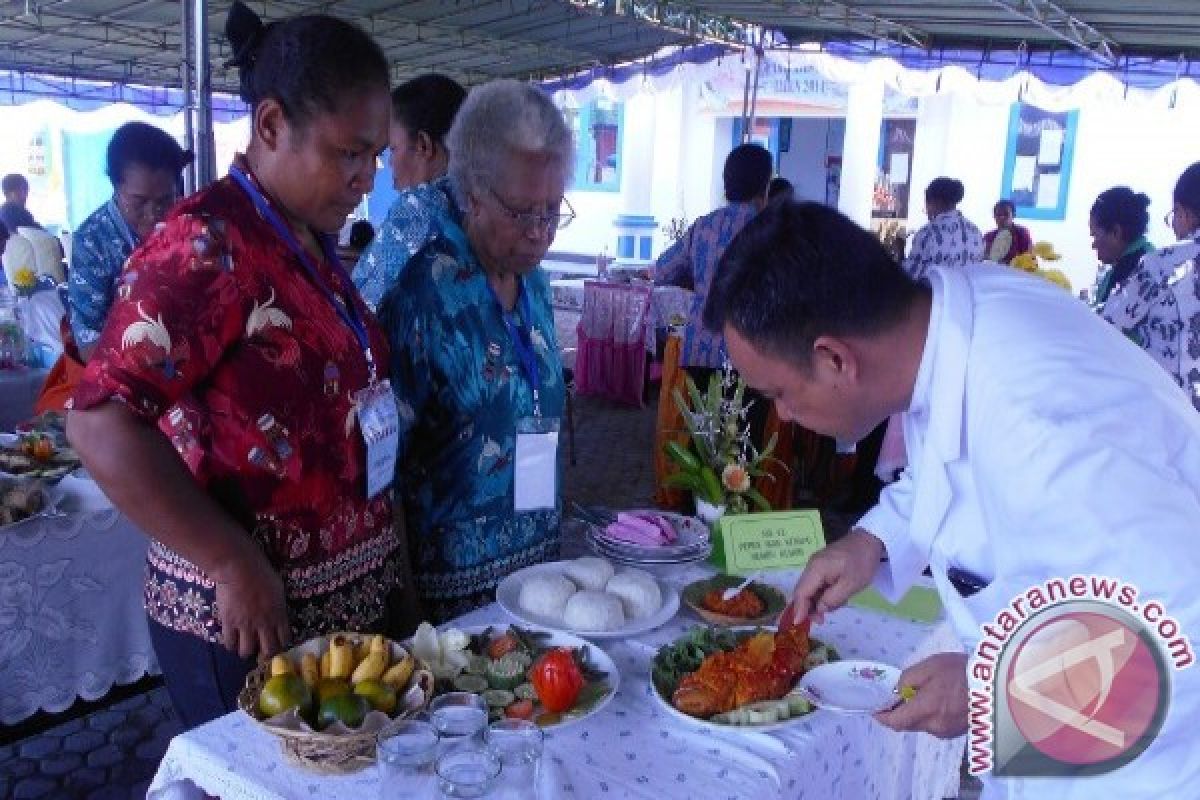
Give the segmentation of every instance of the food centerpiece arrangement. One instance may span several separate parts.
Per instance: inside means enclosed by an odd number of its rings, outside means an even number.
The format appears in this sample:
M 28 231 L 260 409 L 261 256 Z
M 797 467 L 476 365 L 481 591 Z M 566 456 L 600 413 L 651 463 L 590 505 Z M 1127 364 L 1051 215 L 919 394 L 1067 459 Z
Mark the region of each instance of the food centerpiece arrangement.
M 487 704 L 492 721 L 504 717 L 531 720 L 543 727 L 561 724 L 581 718 L 597 710 L 610 699 L 618 679 L 615 666 L 603 652 L 572 636 L 509 626 L 505 628 L 450 629 L 440 632 L 423 622 L 414 636 L 412 647 L 418 658 L 428 662 L 436 679 L 436 693 L 463 691 L 480 695 Z
M 434 675 L 407 648 L 380 635 L 342 633 L 315 638 L 274 658 L 251 672 L 238 699 L 239 707 L 280 738 L 287 758 L 310 770 L 332 774 L 353 772 L 373 762 L 376 733 L 392 720 L 409 716 L 425 708 L 434 692 Z
M 657 652 L 652 667 L 652 683 L 659 701 L 677 714 L 718 727 L 773 728 L 811 711 L 813 706 L 795 689 L 799 678 L 809 669 L 838 658 L 831 647 L 809 638 L 807 626 L 795 626 L 782 631 L 712 627 L 699 627 Z
M 80 466 L 80 460 L 76 452 L 67 445 L 59 443 L 52 434 L 43 432 L 28 432 L 12 437 L 6 436 L 7 441 L 0 443 L 0 473 L 23 478 L 38 478 L 48 480 L 57 480 Z

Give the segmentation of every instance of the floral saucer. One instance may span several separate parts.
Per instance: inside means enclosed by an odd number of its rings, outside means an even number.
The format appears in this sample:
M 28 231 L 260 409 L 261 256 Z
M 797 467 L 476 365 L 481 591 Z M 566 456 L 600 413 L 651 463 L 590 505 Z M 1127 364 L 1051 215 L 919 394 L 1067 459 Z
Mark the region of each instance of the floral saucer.
M 804 674 L 796 690 L 818 707 L 839 713 L 854 714 L 872 714 L 894 707 L 901 700 L 895 691 L 902 672 L 893 666 L 876 662 L 851 660 L 833 662 L 818 666 Z

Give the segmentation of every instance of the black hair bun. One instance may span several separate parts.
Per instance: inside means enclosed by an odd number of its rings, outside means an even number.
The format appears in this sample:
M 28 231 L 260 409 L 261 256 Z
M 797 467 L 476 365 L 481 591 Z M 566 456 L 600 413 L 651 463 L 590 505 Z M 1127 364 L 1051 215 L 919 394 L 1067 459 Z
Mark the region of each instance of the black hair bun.
M 225 65 L 243 68 L 251 66 L 265 31 L 265 26 L 260 18 L 240 0 L 235 0 L 230 9 L 225 26 L 225 35 L 231 46 L 233 54 Z
M 1137 203 L 1144 208 L 1148 209 L 1151 203 L 1151 199 L 1144 193 L 1138 193 L 1134 196 Z

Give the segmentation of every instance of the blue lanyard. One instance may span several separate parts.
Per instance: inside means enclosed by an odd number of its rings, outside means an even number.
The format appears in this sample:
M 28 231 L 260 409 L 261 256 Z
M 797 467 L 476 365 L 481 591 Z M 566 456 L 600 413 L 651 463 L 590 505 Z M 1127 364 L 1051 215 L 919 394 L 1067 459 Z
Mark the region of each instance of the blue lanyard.
M 320 289 L 339 316 L 353 332 L 364 353 L 368 368 L 370 384 L 375 384 L 377 376 L 376 365 L 370 345 L 369 334 L 351 296 L 343 303 L 321 277 L 309 253 L 298 241 L 287 224 L 282 220 L 266 198 L 243 171 L 236 167 L 230 167 L 229 174 L 249 197 L 262 217 L 270 224 L 277 234 L 300 261 L 313 283 Z M 353 287 L 352 280 L 343 267 L 327 235 L 317 236 L 327 257 L 341 279 L 344 287 Z
M 540 369 L 537 356 L 532 340 L 532 315 L 528 298 L 523 282 L 518 277 L 518 300 L 521 315 L 525 318 L 519 326 L 512 321 L 517 312 L 507 312 L 489 281 L 486 284 L 498 307 L 507 329 L 522 370 L 531 385 L 532 391 L 534 417 L 542 417 L 540 402 Z
M 136 249 L 139 243 L 137 236 L 130 227 L 121 213 L 114 194 L 108 204 L 108 210 L 115 224 L 129 248 L 131 253 Z

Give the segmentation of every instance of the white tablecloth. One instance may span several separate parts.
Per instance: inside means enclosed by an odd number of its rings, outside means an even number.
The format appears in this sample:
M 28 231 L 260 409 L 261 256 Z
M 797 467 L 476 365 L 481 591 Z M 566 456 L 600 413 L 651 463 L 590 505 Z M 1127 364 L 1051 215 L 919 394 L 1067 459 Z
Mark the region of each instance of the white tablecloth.
M 12 431 L 17 423 L 25 421 L 33 415 L 33 407 L 49 370 L 41 369 L 24 368 L 15 370 L 0 370 L 0 431 Z
M 944 741 L 922 734 L 897 734 L 867 718 L 816 711 L 793 726 L 771 734 L 714 732 L 679 720 L 657 704 L 649 679 L 649 663 L 656 649 L 699 621 L 683 610 L 671 623 L 655 632 L 624 641 L 602 640 L 598 643 L 617 662 L 621 687 L 612 702 L 598 713 L 572 726 L 548 730 L 540 789 L 540 798 L 636 798 L 646 800 L 713 798 L 845 800 L 939 800 L 957 795 L 964 740 Z M 239 711 L 173 739 L 147 795 L 149 800 L 181 800 L 201 797 L 200 790 L 227 800 L 268 800 L 309 797 L 373 800 L 377 797 L 424 797 L 412 787 L 394 786 L 382 794 L 373 768 L 349 776 L 325 777 L 303 772 L 284 762 L 277 741 Z M 939 651 L 959 648 L 948 626 L 932 628 L 862 610 L 842 609 L 814 634 L 835 645 L 844 657 L 858 656 L 902 665 Z M 457 624 L 500 624 L 508 620 L 494 604 L 462 618 Z M 694 567 L 664 578 L 679 585 L 701 574 Z M 786 585 L 791 576 L 778 576 L 777 581 Z
M 92 493 L 91 510 L 30 519 L 0 530 L 0 724 L 13 724 L 39 711 L 58 712 L 69 708 L 79 698 L 92 701 L 105 695 L 114 685 L 129 683 L 158 672 L 141 599 L 147 541 L 144 535 L 114 509 L 94 510 L 108 503 Z M 80 499 L 73 495 L 66 503 Z

